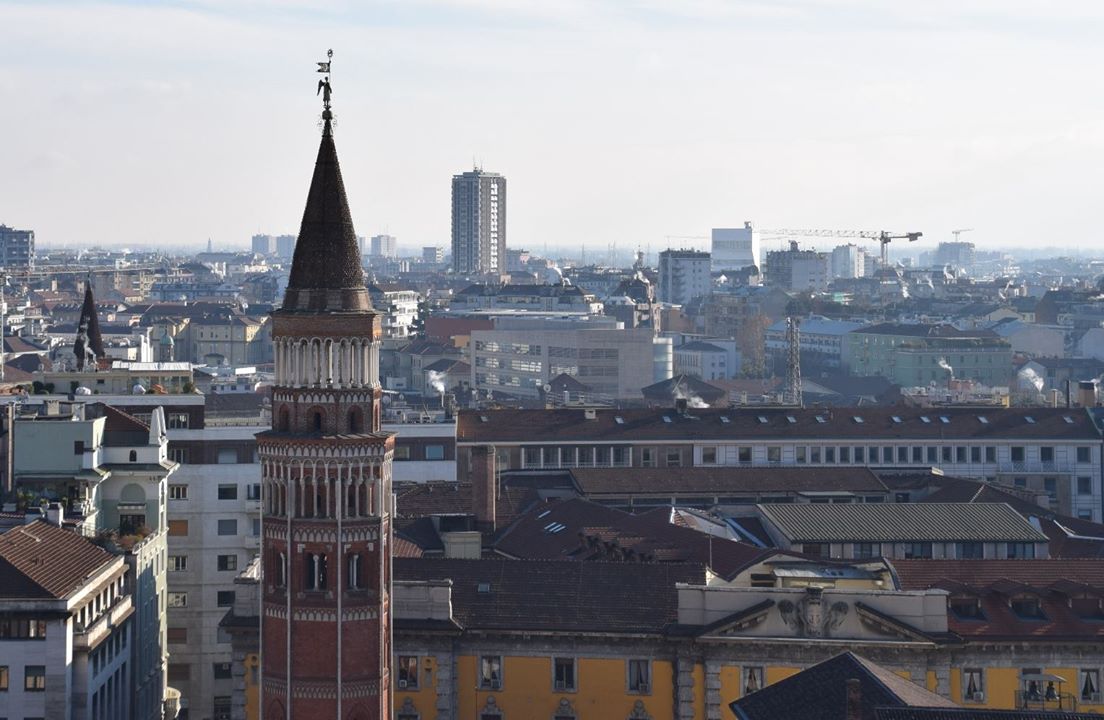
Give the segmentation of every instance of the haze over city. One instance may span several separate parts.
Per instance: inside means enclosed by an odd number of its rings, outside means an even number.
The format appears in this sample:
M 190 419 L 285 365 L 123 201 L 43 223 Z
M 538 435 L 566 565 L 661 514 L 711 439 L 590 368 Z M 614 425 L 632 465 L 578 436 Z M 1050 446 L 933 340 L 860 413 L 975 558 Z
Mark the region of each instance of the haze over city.
M 344 2 L 0 3 L 0 92 L 8 111 L 1 114 L 0 216 L 9 224 L 34 226 L 41 246 L 137 245 L 243 247 L 254 232 L 296 233 L 316 138 L 313 63 L 334 47 L 336 135 L 357 230 L 365 235 L 389 231 L 407 248 L 449 242 L 449 177 L 476 164 L 511 177 L 510 246 L 529 247 L 661 248 L 667 235 L 708 235 L 709 228 L 753 222 L 765 227 L 919 230 L 933 243 L 966 226 L 978 247 L 1085 247 L 1096 241 L 1104 217 L 1096 196 L 1104 181 L 1103 49 L 1104 7 L 1090 2 L 1062 3 L 1060 17 L 1042 4 L 1019 2 L 882 3 L 865 1 L 524 3 L 513 0 L 446 0 L 417 2 Z

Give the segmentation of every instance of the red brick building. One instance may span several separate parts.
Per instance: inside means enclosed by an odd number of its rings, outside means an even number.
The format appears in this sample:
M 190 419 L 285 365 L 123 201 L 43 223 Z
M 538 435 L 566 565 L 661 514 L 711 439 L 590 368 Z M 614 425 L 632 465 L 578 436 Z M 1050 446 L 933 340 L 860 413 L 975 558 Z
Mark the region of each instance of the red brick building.
M 391 471 L 394 437 L 380 430 L 379 344 L 381 320 L 372 307 L 363 277 L 358 247 L 340 171 L 328 112 L 282 308 L 272 313 L 276 379 L 272 400 L 273 428 L 257 436 L 263 487 L 263 610 L 261 619 L 262 711 L 264 720 L 382 720 L 391 718 Z

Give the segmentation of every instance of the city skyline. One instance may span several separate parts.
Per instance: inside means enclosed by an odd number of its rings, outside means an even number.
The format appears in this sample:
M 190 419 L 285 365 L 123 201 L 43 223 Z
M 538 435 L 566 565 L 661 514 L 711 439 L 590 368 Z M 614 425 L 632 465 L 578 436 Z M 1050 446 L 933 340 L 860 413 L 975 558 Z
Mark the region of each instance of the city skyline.
M 717 3 L 567 3 L 548 8 L 501 0 L 318 5 L 290 1 L 262 9 L 255 3 L 1 3 L 0 18 L 11 31 L 0 67 L 0 91 L 27 109 L 0 119 L 6 135 L 27 140 L 0 148 L 0 159 L 9 170 L 0 183 L 0 221 L 35 231 L 43 246 L 244 243 L 256 232 L 288 232 L 301 211 L 302 179 L 293 174 L 314 152 L 302 118 L 314 118 L 312 63 L 334 47 L 336 131 L 357 167 L 349 173 L 350 202 L 366 236 L 388 229 L 410 247 L 449 244 L 449 178 L 477 162 L 514 180 L 511 227 L 515 247 L 662 247 L 666 235 L 695 235 L 753 220 L 758 226 L 922 230 L 930 241 L 950 240 L 952 228 L 978 227 L 968 238 L 980 247 L 1079 246 L 1092 241 L 1101 217 L 1091 197 L 1104 153 L 1100 80 L 1091 73 L 1103 52 L 1092 45 L 1104 15 L 1089 3 L 1066 4 L 1061 18 L 1021 3 L 927 4 L 922 10 L 861 2 Z M 579 177 L 602 177 L 601 193 Z

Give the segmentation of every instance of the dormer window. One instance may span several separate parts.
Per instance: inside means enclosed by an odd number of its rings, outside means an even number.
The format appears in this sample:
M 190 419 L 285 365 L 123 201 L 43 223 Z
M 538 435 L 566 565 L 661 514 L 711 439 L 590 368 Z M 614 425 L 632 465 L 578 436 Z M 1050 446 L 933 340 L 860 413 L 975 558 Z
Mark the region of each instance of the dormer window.
M 1087 620 L 1104 621 L 1104 610 L 1101 605 L 1101 599 L 1094 596 L 1084 595 L 1070 598 L 1069 602 L 1071 610 L 1082 620 Z
M 1031 620 L 1045 620 L 1046 616 L 1043 612 L 1039 598 L 1033 595 L 1021 595 L 1012 598 L 1010 602 L 1010 606 L 1012 610 L 1020 619 Z
M 984 620 L 985 616 L 981 606 L 980 599 L 976 597 L 951 597 L 948 601 L 949 608 L 956 618 L 960 620 Z

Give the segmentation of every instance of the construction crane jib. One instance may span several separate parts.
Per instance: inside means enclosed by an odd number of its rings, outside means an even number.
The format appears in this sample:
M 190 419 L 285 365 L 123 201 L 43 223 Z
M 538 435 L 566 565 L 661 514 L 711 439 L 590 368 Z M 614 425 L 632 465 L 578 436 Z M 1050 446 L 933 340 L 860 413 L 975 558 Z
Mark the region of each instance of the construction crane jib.
M 813 229 L 780 229 L 774 230 L 760 229 L 761 235 L 797 237 L 839 237 L 877 240 L 880 244 L 882 267 L 888 267 L 888 246 L 891 241 L 900 239 L 915 243 L 924 233 L 918 232 L 894 233 L 890 231 Z

